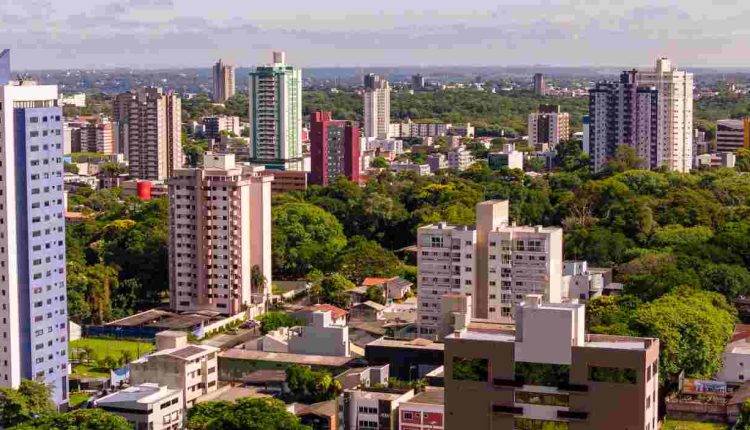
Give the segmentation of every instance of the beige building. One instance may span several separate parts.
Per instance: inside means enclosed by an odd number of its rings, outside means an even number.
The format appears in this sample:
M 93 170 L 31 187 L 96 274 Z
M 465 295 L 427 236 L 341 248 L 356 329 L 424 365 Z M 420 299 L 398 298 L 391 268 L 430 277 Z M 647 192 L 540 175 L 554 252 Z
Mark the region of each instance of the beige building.
M 177 430 L 183 428 L 185 418 L 181 390 L 171 389 L 166 386 L 152 383 L 142 383 L 102 397 L 95 401 L 96 406 L 106 411 L 120 416 L 127 420 L 135 430 Z
M 213 100 L 217 103 L 223 103 L 235 94 L 235 68 L 233 65 L 225 64 L 221 59 L 213 66 Z
M 94 152 L 108 154 L 115 154 L 114 129 L 113 125 L 107 118 L 95 123 L 88 123 L 77 129 L 77 137 L 81 140 L 72 145 L 81 149 L 79 151 L 90 152 Z
M 569 113 L 565 112 L 561 112 L 559 105 L 541 105 L 538 111 L 529 114 L 528 119 L 528 145 L 533 148 L 541 144 L 547 144 L 551 151 L 562 141 L 566 141 L 570 138 Z
M 113 104 L 114 119 L 119 128 L 118 152 L 125 154 L 129 164 L 129 172 L 132 178 L 140 179 L 163 180 L 169 178 L 175 169 L 181 168 L 183 164 L 183 157 L 181 145 L 181 101 L 173 91 L 164 92 L 161 88 L 148 87 L 116 95 Z
M 370 74 L 365 76 L 364 113 L 364 137 L 372 137 L 380 139 L 385 139 L 389 138 L 390 132 L 390 94 L 391 90 L 388 81 L 378 75 Z
M 455 169 L 459 171 L 463 171 L 472 165 L 474 161 L 474 157 L 472 155 L 470 151 L 463 147 L 458 147 L 447 154 L 448 167 L 451 169 Z
M 197 344 L 188 344 L 186 332 L 164 331 L 156 335 L 156 351 L 130 363 L 130 372 L 131 384 L 155 383 L 167 386 L 171 389 L 179 390 L 182 394 L 183 407 L 186 409 L 194 406 L 198 397 L 216 390 L 218 382 L 218 362 L 217 355 L 220 349 L 209 346 Z
M 516 327 L 482 322 L 475 322 L 445 338 L 445 428 L 492 429 L 544 428 L 595 429 L 632 429 L 655 430 L 658 424 L 658 367 L 659 339 L 585 334 L 585 306 L 581 304 L 543 304 L 540 295 L 531 295 L 516 310 Z
M 742 149 L 750 149 L 750 118 L 746 118 L 740 119 L 725 119 L 717 121 L 716 136 L 716 151 L 720 153 L 725 152 L 731 152 L 735 153 Z
M 517 226 L 509 221 L 509 201 L 490 200 L 477 204 L 477 226 L 450 225 L 443 222 L 418 228 L 418 334 L 423 337 L 434 337 L 440 334 L 443 296 L 447 294 L 460 294 L 472 297 L 472 317 L 500 321 L 511 321 L 514 306 L 521 302 L 526 294 L 541 294 L 545 302 L 556 303 L 562 301 L 562 274 L 563 268 L 562 249 L 563 229 L 556 227 L 528 226 Z
M 170 306 L 176 311 L 209 310 L 231 315 L 247 310 L 254 316 L 264 311 L 264 305 L 271 293 L 271 184 L 273 177 L 264 174 L 264 167 L 236 164 L 234 154 L 205 153 L 202 168 L 177 169 L 169 184 L 169 206 L 170 228 L 169 252 Z

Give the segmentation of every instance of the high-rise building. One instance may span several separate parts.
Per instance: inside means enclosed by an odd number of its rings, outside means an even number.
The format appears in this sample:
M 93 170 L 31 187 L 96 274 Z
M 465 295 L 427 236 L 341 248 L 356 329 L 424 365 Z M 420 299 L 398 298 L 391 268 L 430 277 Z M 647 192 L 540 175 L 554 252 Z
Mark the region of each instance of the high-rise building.
M 114 119 L 119 128 L 118 153 L 123 153 L 127 157 L 131 177 L 139 179 L 162 180 L 169 178 L 174 170 L 183 166 L 183 157 L 181 143 L 181 101 L 173 91 L 164 91 L 160 88 L 149 87 L 131 91 L 117 95 L 114 99 L 113 106 Z
M 536 73 L 533 78 L 534 93 L 538 96 L 547 96 L 548 92 L 543 73 Z
M 515 328 L 500 324 L 472 322 L 445 338 L 445 428 L 498 429 L 528 429 L 559 428 L 624 430 L 629 429 L 653 430 L 658 427 L 659 353 L 659 339 L 585 334 L 585 304 L 543 304 L 540 295 L 530 295 L 516 309 Z
M 344 176 L 348 179 L 357 183 L 359 182 L 360 164 L 360 135 L 359 128 L 350 121 L 332 120 L 330 112 L 312 112 L 310 120 L 311 168 L 311 183 L 326 186 L 332 180 L 339 176 Z
M 271 176 L 265 175 L 263 167 L 236 164 L 234 154 L 219 154 L 205 153 L 202 168 L 177 169 L 169 182 L 169 205 L 170 228 L 169 255 L 170 307 L 176 311 L 207 310 L 233 315 L 247 309 L 256 315 L 263 310 L 271 289 Z
M 365 90 L 364 99 L 364 136 L 385 139 L 389 137 L 390 131 L 390 86 L 387 80 L 375 74 L 369 74 L 364 77 Z
M 77 148 L 81 151 L 94 152 L 108 154 L 114 154 L 114 137 L 113 124 L 107 120 L 103 120 L 95 123 L 86 123 L 81 127 L 76 129 L 72 136 L 71 148 Z
M 230 133 L 238 136 L 241 134 L 239 117 L 235 116 L 227 116 L 222 115 L 218 116 L 214 116 L 204 117 L 202 121 L 205 128 L 204 135 L 206 139 L 212 139 L 216 141 L 220 141 L 221 133 L 224 132 Z
M 663 166 L 672 171 L 688 172 L 692 164 L 692 142 L 693 74 L 676 70 L 667 58 L 659 58 L 654 70 L 635 70 L 622 72 L 619 82 L 601 82 L 589 91 L 589 153 L 594 171 L 600 171 L 619 145 L 629 145 L 633 147 L 647 169 Z
M 0 85 L 6 85 L 10 80 L 10 49 L 6 49 L 0 52 Z
M 492 200 L 477 204 L 477 226 L 451 225 L 443 222 L 418 228 L 418 335 L 425 337 L 440 337 L 445 333 L 439 333 L 442 299 L 445 294 L 461 294 L 472 297 L 472 316 L 476 318 L 504 321 L 511 321 L 514 306 L 521 302 L 526 294 L 542 294 L 545 302 L 556 303 L 562 301 L 562 229 L 557 227 L 527 226 L 517 226 L 509 222 L 509 202 Z
M 285 52 L 273 52 L 273 64 L 259 67 L 250 73 L 249 92 L 249 124 L 251 143 L 251 156 L 255 162 L 264 164 L 269 168 L 281 170 L 303 170 L 301 132 L 302 134 L 302 74 L 301 70 L 285 63 Z
M 742 119 L 725 119 L 717 121 L 716 134 L 716 152 L 731 152 L 735 153 L 741 149 L 750 149 L 750 118 L 746 118 Z
M 5 81 L 0 84 L 0 187 L 0 317 L 0 386 L 17 388 L 23 379 L 31 379 L 45 383 L 51 388 L 51 398 L 58 405 L 68 404 L 68 359 L 65 239 L 63 172 L 63 133 L 62 110 L 58 103 L 58 90 L 56 85 L 37 85 L 31 81 Z M 9 58 L 9 50 L 0 54 L 0 64 Z
M 540 105 L 538 111 L 529 114 L 528 119 L 528 144 L 531 148 L 541 144 L 547 144 L 552 151 L 560 142 L 568 140 L 570 136 L 569 119 L 569 114 L 566 112 L 561 112 L 560 105 Z
M 223 103 L 235 94 L 235 68 L 233 65 L 225 64 L 221 59 L 213 66 L 213 100 L 218 103 Z
M 425 78 L 421 74 L 417 74 L 412 76 L 412 90 L 417 91 L 421 91 L 425 89 L 426 85 Z

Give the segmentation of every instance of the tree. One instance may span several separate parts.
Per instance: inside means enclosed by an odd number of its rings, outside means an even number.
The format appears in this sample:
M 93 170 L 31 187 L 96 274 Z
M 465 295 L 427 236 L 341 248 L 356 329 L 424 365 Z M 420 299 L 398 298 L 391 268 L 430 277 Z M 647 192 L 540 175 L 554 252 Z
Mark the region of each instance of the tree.
M 339 270 L 344 276 L 358 284 L 362 282 L 366 277 L 392 277 L 399 274 L 401 264 L 399 260 L 392 252 L 385 249 L 376 242 L 367 240 L 359 236 L 351 239 L 349 244 L 339 258 Z
M 613 173 L 636 169 L 642 169 L 644 166 L 643 160 L 641 160 L 636 151 L 632 146 L 624 144 L 617 146 L 617 147 L 612 158 L 607 161 L 606 170 Z
M 338 307 L 345 308 L 349 306 L 351 299 L 348 290 L 355 288 L 355 285 L 340 274 L 333 274 L 322 279 L 320 282 L 321 297 L 324 302 Z
M 259 265 L 253 265 L 251 269 L 251 296 L 258 299 L 262 298 L 265 293 L 266 288 L 267 284 L 267 280 L 260 269 Z
M 634 295 L 645 301 L 649 301 L 659 297 L 680 286 L 688 286 L 696 288 L 700 286 L 700 279 L 692 268 L 682 266 L 675 255 L 664 253 L 647 253 L 619 266 L 617 270 L 623 281 L 626 293 Z
M 286 313 L 274 311 L 270 311 L 261 315 L 257 318 L 261 324 L 261 332 L 264 334 L 282 327 L 292 327 L 302 325 L 305 323 L 301 320 L 293 317 Z
M 0 388 L 0 427 L 9 427 L 26 422 L 34 418 L 53 413 L 55 410 L 55 406 L 50 400 L 50 388 L 42 383 L 24 379 L 20 383 L 18 390 L 6 387 Z
M 309 366 L 292 365 L 286 369 L 286 381 L 293 396 L 295 401 L 299 401 L 307 403 L 313 403 L 335 399 L 341 392 L 341 385 L 329 372 L 323 371 L 313 371 Z
M 298 418 L 293 414 L 288 412 L 283 402 L 275 399 L 263 398 L 245 398 L 237 400 L 234 404 L 222 402 L 218 405 L 213 405 L 218 402 L 207 402 L 190 409 L 188 413 L 187 429 L 193 430 L 310 430 L 310 427 L 301 424 Z
M 372 286 L 367 288 L 366 293 L 366 299 L 380 304 L 385 305 L 386 299 L 384 289 L 382 286 Z
M 118 415 L 113 414 L 97 408 L 91 409 L 82 409 L 60 414 L 46 415 L 37 420 L 12 427 L 12 430 L 129 430 L 133 428 L 126 419 Z
M 388 162 L 385 158 L 381 156 L 378 156 L 373 159 L 371 163 L 371 167 L 376 168 L 388 169 Z
M 315 268 L 326 271 L 332 268 L 338 254 L 346 245 L 347 241 L 341 225 L 336 218 L 324 210 L 308 203 L 289 203 L 273 208 L 273 252 L 274 268 L 282 278 L 297 278 L 303 276 Z

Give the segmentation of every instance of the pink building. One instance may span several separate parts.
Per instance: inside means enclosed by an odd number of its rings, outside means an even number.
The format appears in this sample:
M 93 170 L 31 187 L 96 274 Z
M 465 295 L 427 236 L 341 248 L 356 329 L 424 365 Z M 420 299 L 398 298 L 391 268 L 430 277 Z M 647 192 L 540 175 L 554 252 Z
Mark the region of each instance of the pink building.
M 176 311 L 212 310 L 232 316 L 248 308 L 251 318 L 263 311 L 271 290 L 271 188 L 272 176 L 264 175 L 262 167 L 236 164 L 233 154 L 221 154 L 205 153 L 203 168 L 176 169 L 173 178 L 169 180 L 169 197 L 170 239 L 169 243 L 170 307 Z
M 409 400 L 400 404 L 399 421 L 400 425 L 399 430 L 444 430 L 444 389 L 439 387 L 426 387 L 426 391 L 418 394 Z

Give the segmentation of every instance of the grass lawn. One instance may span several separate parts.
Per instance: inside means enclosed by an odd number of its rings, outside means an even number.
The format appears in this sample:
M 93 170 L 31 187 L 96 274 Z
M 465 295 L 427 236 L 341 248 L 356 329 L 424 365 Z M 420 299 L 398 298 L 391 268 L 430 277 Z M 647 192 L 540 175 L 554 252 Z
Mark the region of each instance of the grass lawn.
M 706 423 L 690 421 L 686 421 L 672 420 L 667 419 L 664 424 L 662 430 L 728 430 L 730 427 L 724 424 L 710 423 Z
M 69 394 L 69 406 L 72 407 L 76 407 L 81 404 L 87 401 L 90 396 L 90 394 L 89 393 L 81 392 L 73 392 Z
M 77 379 L 97 377 L 109 377 L 110 373 L 109 369 L 104 369 L 98 368 L 92 365 L 77 364 L 73 366 L 71 375 L 70 376 L 71 379 Z
M 94 351 L 90 360 L 100 360 L 108 356 L 118 358 L 122 355 L 123 351 L 129 351 L 132 358 L 136 359 L 139 355 L 143 355 L 151 351 L 155 348 L 152 342 L 146 341 L 124 340 L 101 338 L 84 338 L 70 342 L 70 354 L 73 359 L 78 358 L 78 352 L 75 348 L 89 347 Z

